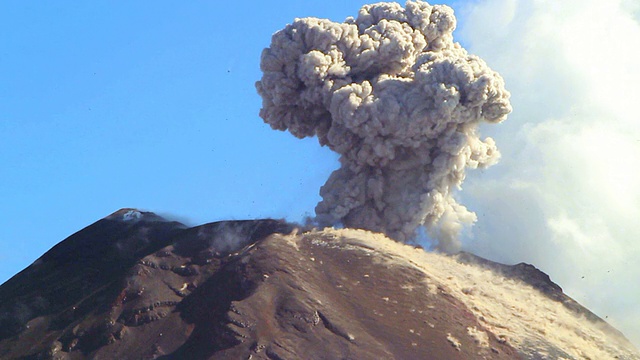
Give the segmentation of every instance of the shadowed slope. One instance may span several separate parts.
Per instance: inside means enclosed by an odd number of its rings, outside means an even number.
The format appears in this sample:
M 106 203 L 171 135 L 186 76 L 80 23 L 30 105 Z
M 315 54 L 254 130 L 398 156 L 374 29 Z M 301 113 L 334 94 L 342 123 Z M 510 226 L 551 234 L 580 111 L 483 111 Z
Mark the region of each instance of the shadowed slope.
M 298 234 L 292 225 L 277 220 L 231 221 L 207 224 L 192 228 L 132 209 L 124 209 L 86 228 L 57 245 L 30 266 L 0 287 L 0 329 L 0 359 L 315 359 L 448 359 L 581 358 L 639 358 L 630 345 L 592 320 L 579 319 L 579 312 L 562 306 L 553 296 L 545 295 L 506 270 L 520 268 L 496 264 L 493 271 L 452 257 L 431 254 L 366 231 L 325 229 Z M 584 336 L 558 334 L 555 327 L 571 329 L 579 323 Z M 531 305 L 539 319 L 520 309 L 529 298 L 535 300 Z M 560 288 L 549 281 L 547 294 L 563 295 Z M 571 348 L 572 342 L 583 348 Z M 518 270 L 521 275 L 530 270 Z

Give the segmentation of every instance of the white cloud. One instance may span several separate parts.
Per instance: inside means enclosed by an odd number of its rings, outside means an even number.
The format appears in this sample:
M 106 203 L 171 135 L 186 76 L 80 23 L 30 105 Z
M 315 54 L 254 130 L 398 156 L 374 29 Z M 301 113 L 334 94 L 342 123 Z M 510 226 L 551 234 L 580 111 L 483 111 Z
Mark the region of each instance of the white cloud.
M 471 238 L 466 241 L 469 250 L 503 262 L 530 262 L 546 271 L 574 298 L 614 324 L 640 346 L 640 289 L 637 285 L 640 273 L 640 229 L 636 223 L 640 217 L 640 113 L 638 109 L 640 77 L 640 6 L 637 1 L 617 0 L 486 0 L 469 5 L 458 14 L 461 26 L 459 35 L 467 48 L 484 59 L 503 76 L 512 95 L 513 113 L 503 125 L 485 129 L 496 141 L 503 155 L 501 163 L 485 173 L 471 174 L 461 195 L 462 201 L 479 214 L 479 220 Z

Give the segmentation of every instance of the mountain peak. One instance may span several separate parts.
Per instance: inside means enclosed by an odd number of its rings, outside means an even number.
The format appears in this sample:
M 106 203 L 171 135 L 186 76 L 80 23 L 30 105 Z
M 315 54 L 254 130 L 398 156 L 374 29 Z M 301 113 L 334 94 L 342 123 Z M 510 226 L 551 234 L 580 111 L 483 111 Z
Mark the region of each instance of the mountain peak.
M 122 208 L 105 217 L 106 220 L 122 221 L 129 222 L 136 222 L 141 220 L 150 221 L 168 221 L 160 216 L 152 212 L 143 211 L 135 208 Z
M 22 271 L 0 287 L 0 359 L 79 359 L 102 358 L 135 359 L 325 359 L 330 358 L 461 359 L 488 358 L 495 359 L 589 358 L 640 359 L 638 352 L 619 334 L 586 317 L 577 303 L 572 307 L 563 306 L 560 295 L 550 296 L 543 291 L 563 292 L 545 281 L 543 273 L 528 267 L 502 265 L 471 256 L 444 256 L 395 242 L 382 235 L 360 230 L 332 229 L 301 231 L 292 224 L 272 219 L 216 222 L 189 228 L 179 223 L 166 221 L 153 213 L 124 208 L 72 235 L 43 255 L 38 263 Z M 542 281 L 530 285 L 517 276 L 524 274 Z M 546 284 L 542 291 L 534 284 Z

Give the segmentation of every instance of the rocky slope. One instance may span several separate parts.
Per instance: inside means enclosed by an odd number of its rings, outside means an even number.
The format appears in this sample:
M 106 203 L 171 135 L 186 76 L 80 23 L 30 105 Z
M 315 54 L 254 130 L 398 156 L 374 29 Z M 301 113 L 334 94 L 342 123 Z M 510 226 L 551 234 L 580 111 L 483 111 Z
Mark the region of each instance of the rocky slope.
M 453 257 L 434 254 L 389 240 L 381 235 L 357 230 L 301 230 L 282 221 L 268 220 L 217 222 L 190 228 L 135 209 L 123 209 L 70 236 L 0 287 L 0 359 L 516 359 L 640 359 L 640 355 L 621 334 L 567 296 L 546 275 L 529 265 L 504 266 L 464 253 Z

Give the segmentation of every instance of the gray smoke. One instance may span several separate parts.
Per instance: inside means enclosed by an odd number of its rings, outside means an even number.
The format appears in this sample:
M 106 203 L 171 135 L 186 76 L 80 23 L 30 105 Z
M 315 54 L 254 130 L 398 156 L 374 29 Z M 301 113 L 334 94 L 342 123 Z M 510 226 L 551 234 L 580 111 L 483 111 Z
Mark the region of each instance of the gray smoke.
M 500 157 L 492 138 L 480 139 L 477 130 L 479 122 L 500 123 L 512 109 L 503 79 L 479 58 L 470 54 L 452 39 L 456 21 L 451 8 L 419 1 L 407 1 L 405 8 L 395 3 L 380 3 L 362 6 L 356 19 L 348 17 L 343 24 L 316 18 L 298 19 L 273 35 L 271 45 L 263 51 L 261 62 L 263 77 L 256 85 L 264 103 L 259 115 L 274 129 L 287 130 L 299 138 L 317 136 L 319 142 L 340 154 L 341 167 L 332 174 L 320 191 L 323 200 L 316 207 L 317 220 L 322 224 L 342 223 L 346 226 L 382 232 L 399 241 L 412 241 L 419 226 L 425 225 L 443 251 L 456 251 L 459 247 L 458 237 L 462 227 L 476 222 L 476 215 L 454 200 L 454 191 L 460 187 L 465 177 L 465 168 L 484 168 L 495 163 Z

